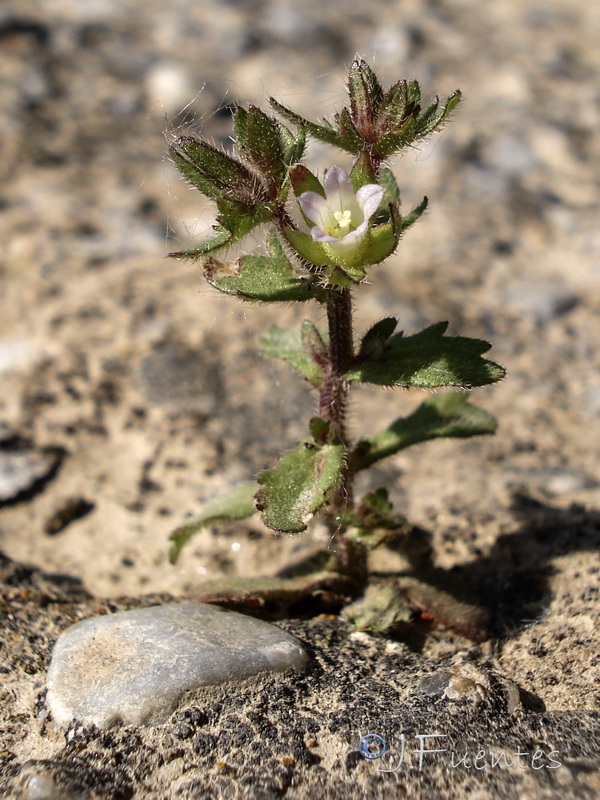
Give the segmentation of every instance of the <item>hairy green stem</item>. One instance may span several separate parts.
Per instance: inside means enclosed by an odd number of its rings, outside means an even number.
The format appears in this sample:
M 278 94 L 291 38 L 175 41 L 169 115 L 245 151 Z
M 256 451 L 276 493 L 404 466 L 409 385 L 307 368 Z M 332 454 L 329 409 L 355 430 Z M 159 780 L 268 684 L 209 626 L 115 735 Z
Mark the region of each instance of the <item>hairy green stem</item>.
M 319 415 L 330 424 L 330 441 L 343 444 L 349 450 L 349 442 L 346 429 L 346 412 L 348 392 L 348 385 L 344 376 L 354 356 L 353 342 L 352 301 L 350 289 L 332 287 L 328 290 L 327 311 L 329 331 L 329 358 L 319 396 Z M 345 513 L 353 508 L 353 474 L 346 464 L 343 470 L 340 482 L 331 499 L 326 514 L 326 518 L 330 533 L 337 538 L 340 569 L 355 580 L 357 587 L 362 587 L 367 578 L 367 554 L 365 546 L 346 537 L 342 519 Z
M 330 424 L 330 440 L 346 444 L 345 415 L 348 390 L 347 384 L 343 377 L 353 357 L 352 311 L 350 290 L 333 288 L 328 289 L 327 310 L 329 333 L 329 359 L 320 391 L 319 404 L 319 415 Z

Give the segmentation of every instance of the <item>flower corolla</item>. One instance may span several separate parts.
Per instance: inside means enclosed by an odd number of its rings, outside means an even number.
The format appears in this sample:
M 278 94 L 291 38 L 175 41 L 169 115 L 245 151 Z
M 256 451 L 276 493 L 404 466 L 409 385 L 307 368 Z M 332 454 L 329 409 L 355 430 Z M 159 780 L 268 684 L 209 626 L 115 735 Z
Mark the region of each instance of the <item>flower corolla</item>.
M 370 221 L 375 214 L 383 199 L 384 188 L 377 184 L 366 184 L 355 192 L 348 174 L 341 167 L 333 166 L 326 170 L 323 181 L 325 196 L 313 191 L 306 191 L 297 198 L 305 218 L 313 225 L 310 232 L 313 240 L 326 244 L 332 254 L 348 255 L 360 249 L 367 235 Z

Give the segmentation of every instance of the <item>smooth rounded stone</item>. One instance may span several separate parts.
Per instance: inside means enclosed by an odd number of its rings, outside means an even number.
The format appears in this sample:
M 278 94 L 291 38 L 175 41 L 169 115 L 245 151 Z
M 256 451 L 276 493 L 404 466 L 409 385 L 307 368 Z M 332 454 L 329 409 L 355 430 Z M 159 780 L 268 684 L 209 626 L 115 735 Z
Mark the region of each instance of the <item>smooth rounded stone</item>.
M 2 449 L 0 451 L 0 503 L 8 502 L 33 489 L 38 482 L 46 480 L 56 468 L 63 457 L 58 449 Z
M 106 728 L 119 721 L 129 724 L 157 724 L 166 720 L 185 691 L 199 687 L 240 680 L 264 671 L 280 671 L 303 666 L 309 658 L 296 638 L 272 624 L 212 605 L 199 603 L 179 603 L 151 607 L 103 616 L 77 623 L 62 634 L 55 645 L 48 674 L 47 704 L 56 725 L 68 725 L 73 720 Z

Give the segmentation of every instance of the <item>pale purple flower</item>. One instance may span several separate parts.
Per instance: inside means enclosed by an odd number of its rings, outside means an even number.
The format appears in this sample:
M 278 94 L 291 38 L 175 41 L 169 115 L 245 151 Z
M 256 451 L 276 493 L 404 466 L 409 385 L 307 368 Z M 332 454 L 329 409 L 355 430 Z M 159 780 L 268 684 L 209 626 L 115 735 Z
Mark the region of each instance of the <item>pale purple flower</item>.
M 366 184 L 355 192 L 348 175 L 344 170 L 334 165 L 326 170 L 323 181 L 325 197 L 313 191 L 305 192 L 298 197 L 298 201 L 305 217 L 314 224 L 310 232 L 314 241 L 325 243 L 333 253 L 345 254 L 357 250 L 367 234 L 369 222 L 379 207 L 385 190 L 377 184 Z

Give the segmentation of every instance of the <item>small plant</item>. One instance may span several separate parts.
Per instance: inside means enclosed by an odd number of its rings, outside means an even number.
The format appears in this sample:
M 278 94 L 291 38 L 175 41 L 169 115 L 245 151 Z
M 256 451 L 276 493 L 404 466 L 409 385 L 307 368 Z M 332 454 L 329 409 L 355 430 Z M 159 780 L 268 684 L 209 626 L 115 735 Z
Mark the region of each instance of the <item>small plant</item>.
M 202 514 L 172 532 L 171 562 L 175 562 L 184 544 L 203 526 L 247 518 L 258 511 L 267 526 L 278 533 L 299 534 L 318 515 L 328 526 L 334 546 L 270 579 L 239 579 L 205 587 L 204 599 L 265 613 L 285 613 L 286 609 L 333 608 L 365 595 L 346 609 L 347 618 L 359 628 L 386 632 L 412 620 L 417 613 L 429 614 L 475 638 L 482 638 L 480 617 L 448 591 L 446 577 L 433 567 L 425 537 L 393 510 L 384 487 L 355 500 L 354 489 L 356 474 L 409 446 L 439 437 L 467 437 L 495 432 L 493 416 L 471 404 L 466 390 L 498 381 L 505 373 L 500 366 L 482 357 L 491 345 L 478 339 L 446 335 L 447 322 L 438 322 L 411 336 L 397 331 L 397 320 L 390 317 L 377 322 L 355 343 L 352 304 L 370 270 L 395 252 L 402 237 L 426 210 L 427 198 L 408 214 L 401 214 L 399 187 L 385 161 L 440 129 L 462 97 L 456 90 L 441 107 L 438 99 L 423 107 L 419 82 L 402 80 L 384 91 L 371 68 L 359 57 L 351 65 L 348 81 L 349 106 L 336 113 L 332 122 L 313 123 L 271 98 L 270 107 L 293 128 L 256 107 L 236 108 L 233 117 L 236 151 L 232 154 L 196 137 L 182 136 L 173 141 L 169 153 L 184 178 L 217 204 L 218 213 L 214 237 L 192 250 L 171 254 L 177 257 L 200 260 L 210 286 L 244 301 L 266 303 L 318 303 L 326 310 L 328 327 L 323 331 L 307 320 L 296 331 L 274 326 L 260 340 L 266 355 L 284 360 L 307 380 L 316 391 L 318 411 L 308 424 L 306 438 L 256 478 L 209 504 Z M 429 397 L 410 414 L 369 438 L 352 442 L 346 422 L 348 392 L 356 384 L 435 390 L 452 386 L 455 390 Z M 368 588 L 368 551 L 383 545 L 403 552 L 408 564 L 404 580 Z M 321 181 L 302 163 L 307 135 L 353 155 L 350 173 L 330 165 Z M 267 254 L 245 255 L 232 262 L 218 260 L 221 253 L 242 240 L 259 225 L 267 226 Z

